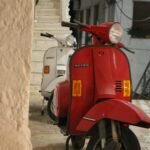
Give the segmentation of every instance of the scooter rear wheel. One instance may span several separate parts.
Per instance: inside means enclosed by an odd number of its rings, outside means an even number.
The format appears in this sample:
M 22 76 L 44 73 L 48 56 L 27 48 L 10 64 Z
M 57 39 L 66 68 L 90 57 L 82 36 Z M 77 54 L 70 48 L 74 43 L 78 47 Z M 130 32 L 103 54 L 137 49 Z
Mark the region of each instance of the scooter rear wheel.
M 76 150 L 82 150 L 83 146 L 84 148 L 85 141 L 85 137 L 81 136 L 73 136 L 72 134 L 71 139 L 71 141 L 73 149 Z
M 133 132 L 127 127 L 123 126 L 121 126 L 121 135 L 119 143 L 121 144 L 121 148 L 118 149 L 120 150 L 141 150 L 140 145 L 137 138 Z M 96 135 L 91 137 L 87 147 L 86 150 L 102 150 L 101 145 L 100 147 L 101 143 L 100 145 L 101 142 L 98 136 L 99 135 Z M 113 141 L 110 137 L 107 141 L 106 145 L 104 150 L 116 150 L 116 145 L 115 141 Z

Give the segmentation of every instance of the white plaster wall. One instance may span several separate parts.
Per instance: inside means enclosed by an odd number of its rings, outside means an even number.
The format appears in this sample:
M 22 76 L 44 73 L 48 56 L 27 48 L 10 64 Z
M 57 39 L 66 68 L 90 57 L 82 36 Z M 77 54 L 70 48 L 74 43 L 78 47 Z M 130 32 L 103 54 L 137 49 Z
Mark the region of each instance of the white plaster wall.
M 61 21 L 68 21 L 69 22 L 70 21 L 69 10 L 69 4 L 70 0 L 60 0 L 61 12 L 60 10 Z
M 132 20 L 126 19 L 128 18 L 124 16 L 116 6 L 115 11 L 115 21 L 117 21 L 121 23 L 124 29 L 124 37 L 122 41 L 126 46 L 127 47 L 132 50 L 135 51 L 135 54 L 131 54 L 127 52 L 126 53 L 129 59 L 129 60 L 131 67 L 132 78 L 133 86 L 133 90 L 135 89 L 144 71 L 147 64 L 150 60 L 150 39 L 141 39 L 131 38 L 131 37 L 127 32 L 132 26 Z M 130 17 L 132 18 L 133 14 L 133 1 L 131 0 L 120 0 L 119 3 L 120 6 L 125 13 L 126 14 Z M 141 1 L 145 1 L 145 0 L 141 0 Z M 150 0 L 146 0 L 147 1 L 150 1 Z
M 30 141 L 30 132 L 28 128 L 28 119 L 29 97 L 29 84 L 31 56 L 32 26 L 32 12 L 33 0 L 0 0 L 0 150 L 31 150 L 32 148 Z

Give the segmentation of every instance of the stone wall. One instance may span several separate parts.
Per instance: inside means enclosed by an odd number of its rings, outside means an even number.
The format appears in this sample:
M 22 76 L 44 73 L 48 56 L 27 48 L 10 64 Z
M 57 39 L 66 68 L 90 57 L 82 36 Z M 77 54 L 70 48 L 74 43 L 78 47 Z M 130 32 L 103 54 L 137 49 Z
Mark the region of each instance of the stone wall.
M 0 150 L 28 150 L 32 149 L 30 141 L 30 132 L 28 126 L 28 120 L 29 98 L 29 86 L 30 70 L 32 34 L 32 26 L 33 0 L 0 0 Z

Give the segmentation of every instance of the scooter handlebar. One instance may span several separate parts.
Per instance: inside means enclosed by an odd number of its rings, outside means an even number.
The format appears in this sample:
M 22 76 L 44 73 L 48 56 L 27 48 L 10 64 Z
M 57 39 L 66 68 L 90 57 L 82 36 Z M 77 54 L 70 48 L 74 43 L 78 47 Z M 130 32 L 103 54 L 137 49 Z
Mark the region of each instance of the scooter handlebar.
M 82 28 L 88 26 L 85 24 L 83 24 L 77 20 L 74 20 L 74 23 L 62 21 L 61 24 L 62 26 L 74 28 Z
M 73 23 L 62 21 L 61 24 L 62 26 L 67 27 L 75 28 L 79 28 L 79 25 L 77 23 Z
M 42 33 L 39 35 L 50 38 L 54 37 L 54 35 L 47 33 Z

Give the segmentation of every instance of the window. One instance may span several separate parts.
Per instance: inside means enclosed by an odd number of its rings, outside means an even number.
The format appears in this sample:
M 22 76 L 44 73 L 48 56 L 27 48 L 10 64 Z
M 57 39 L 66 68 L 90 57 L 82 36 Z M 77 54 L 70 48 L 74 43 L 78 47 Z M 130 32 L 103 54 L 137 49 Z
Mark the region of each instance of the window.
M 95 5 L 94 8 L 94 25 L 97 25 L 98 24 L 98 20 L 99 10 L 99 5 Z
M 88 8 L 86 11 L 86 24 L 90 25 L 88 24 L 90 24 L 91 14 L 91 8 Z M 90 40 L 89 37 L 89 33 L 86 33 L 86 34 L 85 38 L 86 36 L 85 43 L 86 44 L 88 44 Z
M 129 31 L 129 35 L 130 33 L 132 37 L 143 38 L 150 38 L 150 20 L 145 21 L 141 22 L 135 20 L 142 20 L 146 18 L 150 17 L 150 2 L 136 1 L 134 3 L 133 18 L 134 22 L 133 20 L 133 25 L 131 30 Z

